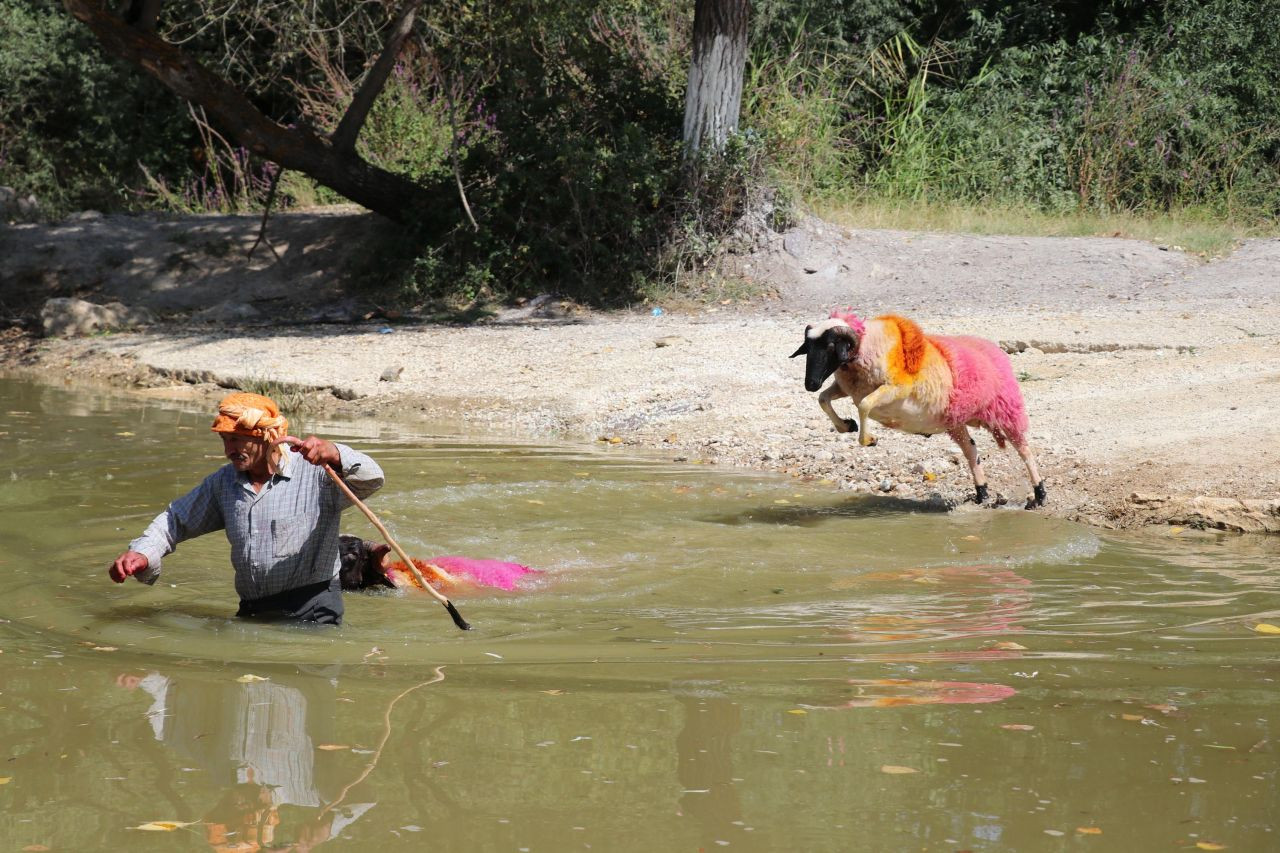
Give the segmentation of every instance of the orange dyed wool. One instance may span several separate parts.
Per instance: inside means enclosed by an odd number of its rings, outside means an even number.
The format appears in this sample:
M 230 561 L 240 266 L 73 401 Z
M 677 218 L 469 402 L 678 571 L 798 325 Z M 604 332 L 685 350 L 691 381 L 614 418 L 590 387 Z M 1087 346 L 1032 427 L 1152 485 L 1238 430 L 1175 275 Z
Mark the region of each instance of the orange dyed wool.
M 395 562 L 388 565 L 386 569 L 387 576 L 399 587 L 411 586 L 421 589 L 423 588 L 414 574 L 403 562 Z M 438 573 L 431 564 L 419 559 L 414 558 L 412 562 L 422 575 L 433 587 L 438 588 L 444 585 Z

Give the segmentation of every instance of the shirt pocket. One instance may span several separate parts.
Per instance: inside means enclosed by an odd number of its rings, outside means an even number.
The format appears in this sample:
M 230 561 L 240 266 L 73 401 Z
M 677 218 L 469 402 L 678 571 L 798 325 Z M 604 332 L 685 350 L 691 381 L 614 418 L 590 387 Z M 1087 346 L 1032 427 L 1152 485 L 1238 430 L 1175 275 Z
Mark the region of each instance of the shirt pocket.
M 276 560 L 288 558 L 296 555 L 303 549 L 309 532 L 306 526 L 286 519 L 273 519 L 271 523 L 272 547 L 273 554 Z

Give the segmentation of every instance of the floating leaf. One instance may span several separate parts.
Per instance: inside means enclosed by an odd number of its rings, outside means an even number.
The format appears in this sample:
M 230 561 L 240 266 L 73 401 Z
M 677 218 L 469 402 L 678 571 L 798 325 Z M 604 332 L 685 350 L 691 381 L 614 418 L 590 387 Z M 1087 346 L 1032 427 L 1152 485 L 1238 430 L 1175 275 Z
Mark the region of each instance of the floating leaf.
M 888 774 L 895 775 L 911 774 L 919 772 L 917 769 L 905 766 L 893 765 L 882 765 L 880 768 L 881 772 Z
M 803 715 L 807 714 L 807 711 L 802 709 L 791 709 L 786 712 L 794 715 Z
M 338 751 L 351 749 L 348 745 L 334 744 L 321 744 L 317 746 L 317 749 L 327 751 Z
M 193 825 L 194 822 L 160 821 L 153 821 L 132 828 L 137 830 L 152 831 L 166 831 L 170 832 L 185 827 Z
M 549 689 L 540 691 L 542 693 L 552 696 L 557 696 L 562 695 L 564 691 L 560 689 Z
M 1144 719 L 1143 715 L 1133 714 L 1121 714 L 1121 719 L 1127 721 L 1141 721 Z
M 544 501 L 536 499 L 526 499 L 527 503 L 535 505 L 545 505 Z
M 136 433 L 129 431 L 116 432 L 116 436 L 123 437 L 133 437 Z
M 11 781 L 12 777 L 0 777 L 0 786 L 8 783 Z
M 1269 623 L 1261 623 L 1253 627 L 1254 631 L 1259 633 L 1273 635 L 1280 635 L 1280 627 Z
M 786 499 L 776 499 L 772 502 L 777 505 L 786 505 L 790 504 L 790 501 Z
M 995 642 L 990 648 L 1001 650 L 1026 650 L 1027 647 L 1024 646 L 1015 642 L 1007 641 Z
M 1143 707 L 1163 713 L 1170 713 L 1177 710 L 1177 706 L 1170 704 L 1160 703 L 1162 704 L 1154 704 L 1144 705 Z
M 246 674 L 237 678 L 236 681 L 240 683 L 262 682 L 270 679 L 252 674 Z
M 981 541 L 980 537 L 971 534 L 961 537 L 962 541 L 976 542 Z
M 1220 844 L 1215 842 L 1201 841 L 1196 844 L 1197 849 L 1212 851 L 1219 851 L 1227 849 L 1226 845 Z
M 1031 731 L 1035 729 L 1035 725 L 1021 724 L 1003 724 L 999 727 L 1006 730 L 1017 731 Z
M 113 646 L 93 646 L 92 649 L 94 651 L 107 652 L 113 652 L 118 650 L 118 648 Z
M 1102 830 L 1097 827 L 1077 827 L 1075 832 L 1085 835 L 1102 835 Z
M 20 849 L 25 853 L 46 853 L 53 849 L 43 844 L 33 844 L 25 846 Z

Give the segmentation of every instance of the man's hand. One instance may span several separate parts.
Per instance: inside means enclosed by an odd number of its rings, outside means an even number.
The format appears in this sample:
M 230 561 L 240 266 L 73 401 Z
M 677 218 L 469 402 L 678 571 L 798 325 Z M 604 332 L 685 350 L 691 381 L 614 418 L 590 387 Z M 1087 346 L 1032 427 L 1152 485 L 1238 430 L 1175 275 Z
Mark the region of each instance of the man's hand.
M 110 579 L 117 583 L 121 583 L 129 577 L 149 567 L 149 559 L 144 555 L 135 551 L 126 551 L 115 560 L 109 570 Z
M 294 452 L 300 455 L 311 464 L 320 466 L 329 465 L 336 470 L 340 469 L 341 463 L 339 451 L 334 443 L 312 435 L 303 440 L 293 436 L 285 436 L 279 443 L 288 444 Z

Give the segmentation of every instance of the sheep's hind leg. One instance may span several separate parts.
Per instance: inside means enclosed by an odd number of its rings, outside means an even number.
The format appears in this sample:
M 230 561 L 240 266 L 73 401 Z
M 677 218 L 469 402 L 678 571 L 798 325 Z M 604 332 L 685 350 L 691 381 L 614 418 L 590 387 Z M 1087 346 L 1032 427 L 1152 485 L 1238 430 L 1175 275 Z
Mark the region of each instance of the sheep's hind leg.
M 833 383 L 821 392 L 818 399 L 819 405 L 829 418 L 838 433 L 857 432 L 859 428 L 857 422 L 850 418 L 841 418 L 836 412 L 831 404 L 832 400 L 844 398 L 848 396 L 840 387 L 838 383 Z
M 1026 466 L 1033 488 L 1033 494 L 1025 504 L 1025 508 L 1030 510 L 1044 505 L 1047 495 L 1043 479 L 1039 473 L 1033 453 L 1025 441 L 1012 441 L 1012 443 Z
M 983 504 L 988 500 L 988 489 L 985 475 L 975 443 L 966 425 L 962 425 L 948 430 L 948 435 L 959 445 L 968 463 L 975 486 L 974 503 Z

